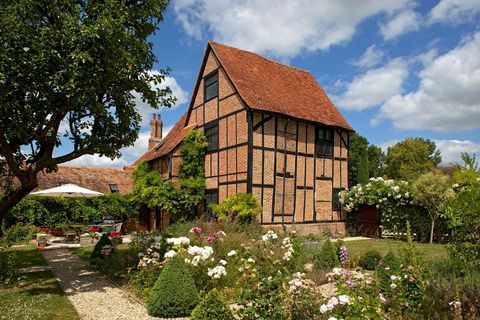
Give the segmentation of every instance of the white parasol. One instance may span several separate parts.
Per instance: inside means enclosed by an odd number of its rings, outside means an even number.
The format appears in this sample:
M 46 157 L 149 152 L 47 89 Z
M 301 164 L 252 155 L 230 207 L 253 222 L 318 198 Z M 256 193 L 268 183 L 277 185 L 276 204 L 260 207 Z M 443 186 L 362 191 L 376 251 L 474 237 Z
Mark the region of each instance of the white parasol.
M 74 184 L 66 184 L 60 186 L 31 193 L 31 195 L 41 196 L 56 197 L 70 197 L 74 198 L 79 197 L 83 197 L 87 198 L 103 196 L 103 193 L 84 188 Z

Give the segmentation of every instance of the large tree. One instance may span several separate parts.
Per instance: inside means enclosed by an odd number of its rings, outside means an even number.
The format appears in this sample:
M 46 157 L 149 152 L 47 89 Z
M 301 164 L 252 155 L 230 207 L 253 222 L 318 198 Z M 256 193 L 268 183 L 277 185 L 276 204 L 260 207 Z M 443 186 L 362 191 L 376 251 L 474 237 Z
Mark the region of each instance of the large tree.
M 368 140 L 364 137 L 356 133 L 352 133 L 350 136 L 349 161 L 349 185 L 352 186 L 361 183 L 367 183 L 369 178 L 381 176 L 383 173 L 383 167 L 385 159 L 385 156 L 380 147 L 374 145 L 370 145 Z
M 385 172 L 388 177 L 394 179 L 399 179 L 409 181 L 413 181 L 421 175 L 438 166 L 441 161 L 440 151 L 436 149 L 436 143 L 430 140 L 417 137 L 413 138 L 407 138 L 388 148 L 386 159 L 386 163 Z
M 120 156 L 120 148 L 132 145 L 138 136 L 141 118 L 134 102 L 134 94 L 138 94 L 153 107 L 171 106 L 175 100 L 169 88 L 153 89 L 165 79 L 166 71 L 150 72 L 157 60 L 153 52 L 153 45 L 147 38 L 154 33 L 162 19 L 168 0 L 70 0 L 0 0 L 0 187 L 3 194 L 0 198 L 0 222 L 9 210 L 37 186 L 37 174 L 42 171 L 55 170 L 57 165 L 87 154 L 99 154 L 113 159 Z

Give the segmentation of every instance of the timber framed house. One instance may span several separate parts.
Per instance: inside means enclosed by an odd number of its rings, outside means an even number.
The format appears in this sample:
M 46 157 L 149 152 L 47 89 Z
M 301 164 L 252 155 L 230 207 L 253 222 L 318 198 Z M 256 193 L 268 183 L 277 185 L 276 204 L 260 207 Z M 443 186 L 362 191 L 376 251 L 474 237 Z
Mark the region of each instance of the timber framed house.
M 157 127 L 162 124 L 160 118 L 152 120 L 152 142 L 149 149 L 136 163 L 147 161 L 166 179 L 178 179 L 181 141 L 190 130 L 199 129 L 207 136 L 208 145 L 205 159 L 206 201 L 217 203 L 238 192 L 253 193 L 264 209 L 258 220 L 264 225 L 299 229 L 308 234 L 324 229 L 343 234 L 345 230 L 344 218 L 341 213 L 338 195 L 340 191 L 348 188 L 348 162 L 349 134 L 353 129 L 343 117 L 311 74 L 305 71 L 269 60 L 256 54 L 213 42 L 208 42 L 188 109 L 163 140 Z

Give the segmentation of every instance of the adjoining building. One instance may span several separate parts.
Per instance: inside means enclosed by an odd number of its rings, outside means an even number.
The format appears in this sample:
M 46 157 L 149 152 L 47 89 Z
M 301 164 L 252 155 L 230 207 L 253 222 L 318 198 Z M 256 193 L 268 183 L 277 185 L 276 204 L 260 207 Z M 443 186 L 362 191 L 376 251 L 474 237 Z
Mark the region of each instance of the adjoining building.
M 203 131 L 207 138 L 208 144 L 205 160 L 206 192 L 206 203 L 218 203 L 227 197 L 240 192 L 253 193 L 264 209 L 258 221 L 264 225 L 273 226 L 294 227 L 306 233 L 315 233 L 322 229 L 337 233 L 345 233 L 345 222 L 341 213 L 338 195 L 340 191 L 348 188 L 348 165 L 349 133 L 353 130 L 309 72 L 275 62 L 253 53 L 209 41 L 202 61 L 188 110 L 178 121 L 166 137 L 162 139 L 162 125 L 160 116 L 152 118 L 149 150 L 136 161 L 134 165 L 146 161 L 166 179 L 178 180 L 181 141 L 193 128 Z M 161 227 L 167 219 L 161 212 L 151 211 L 149 224 L 151 228 Z

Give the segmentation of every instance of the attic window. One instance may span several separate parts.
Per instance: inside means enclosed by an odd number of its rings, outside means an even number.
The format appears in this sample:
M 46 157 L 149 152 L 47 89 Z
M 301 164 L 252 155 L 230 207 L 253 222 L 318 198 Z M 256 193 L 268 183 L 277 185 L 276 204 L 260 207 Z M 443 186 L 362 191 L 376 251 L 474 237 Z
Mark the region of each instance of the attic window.
M 120 191 L 119 190 L 117 184 L 109 184 L 109 186 L 111 193 L 115 193 Z
M 323 127 L 318 127 L 317 129 L 316 144 L 316 152 L 318 157 L 332 157 L 333 155 L 333 148 L 334 140 L 333 135 L 333 131 L 334 130 Z
M 204 82 L 204 100 L 205 102 L 210 100 L 218 96 L 218 72 L 215 72 L 205 77 Z
M 218 149 L 218 142 L 219 138 L 218 137 L 218 121 L 213 121 L 215 122 L 210 123 L 205 126 L 205 134 L 207 142 L 207 151 L 214 151 Z

